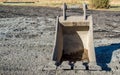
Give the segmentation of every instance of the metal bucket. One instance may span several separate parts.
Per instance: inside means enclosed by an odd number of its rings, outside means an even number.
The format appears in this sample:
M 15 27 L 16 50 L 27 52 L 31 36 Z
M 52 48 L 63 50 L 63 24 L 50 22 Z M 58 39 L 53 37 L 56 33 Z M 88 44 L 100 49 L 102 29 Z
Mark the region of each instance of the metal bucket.
M 83 6 L 84 14 L 83 16 L 72 16 L 66 17 L 66 11 L 67 7 L 65 3 L 64 5 L 63 12 L 63 16 L 57 17 L 56 24 L 57 25 L 56 32 L 56 39 L 54 51 L 53 56 L 53 60 L 57 62 L 55 63 L 60 63 L 66 61 L 72 62 L 83 61 L 87 61 L 87 63 L 92 62 L 96 63 L 96 59 L 95 54 L 93 42 L 93 23 L 91 14 L 90 16 L 87 16 L 86 13 L 86 5 Z

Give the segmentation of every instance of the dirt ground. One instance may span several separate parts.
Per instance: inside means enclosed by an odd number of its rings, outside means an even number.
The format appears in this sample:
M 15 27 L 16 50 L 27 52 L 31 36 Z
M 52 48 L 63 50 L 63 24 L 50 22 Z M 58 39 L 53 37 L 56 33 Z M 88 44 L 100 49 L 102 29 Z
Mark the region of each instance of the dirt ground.
M 119 75 L 120 71 L 120 39 L 119 41 L 120 35 L 120 12 L 108 11 L 98 11 L 88 10 L 88 15 L 92 14 L 94 23 L 93 25 L 94 31 L 94 42 L 96 55 L 97 61 L 97 65 L 101 67 L 103 71 L 96 71 L 76 70 L 66 70 L 68 71 L 63 70 L 55 71 L 53 70 L 43 71 L 42 68 L 51 61 L 51 57 L 52 51 L 54 47 L 55 37 L 55 20 L 56 16 L 61 15 L 62 15 L 62 11 L 60 8 L 40 7 L 30 7 L 24 6 L 26 7 L 20 6 L 0 6 L 0 74 L 3 75 L 56 75 L 102 75 Z M 83 11 L 80 9 L 72 9 L 67 11 L 67 15 L 78 15 L 78 16 L 83 14 Z

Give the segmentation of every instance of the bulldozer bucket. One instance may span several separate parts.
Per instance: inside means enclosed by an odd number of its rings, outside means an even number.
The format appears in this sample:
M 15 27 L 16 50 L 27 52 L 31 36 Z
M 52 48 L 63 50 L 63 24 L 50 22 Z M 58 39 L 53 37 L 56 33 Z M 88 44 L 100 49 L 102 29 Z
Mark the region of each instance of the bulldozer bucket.
M 96 59 L 95 54 L 93 42 L 93 23 L 91 14 L 90 16 L 87 16 L 86 13 L 86 6 L 83 7 L 84 13 L 84 15 L 82 16 L 71 16 L 67 17 L 66 14 L 66 10 L 67 8 L 65 4 L 64 5 L 63 12 L 63 16 L 57 17 L 56 22 L 56 39 L 54 51 L 53 56 L 53 60 L 57 62 L 55 63 L 60 63 L 66 61 L 74 62 L 79 61 L 83 61 L 92 62 L 96 63 Z

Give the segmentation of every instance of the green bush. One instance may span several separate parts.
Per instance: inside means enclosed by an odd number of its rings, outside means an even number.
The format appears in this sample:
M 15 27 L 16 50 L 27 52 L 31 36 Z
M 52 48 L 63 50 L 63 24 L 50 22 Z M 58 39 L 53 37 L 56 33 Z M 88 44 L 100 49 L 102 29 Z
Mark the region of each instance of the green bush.
M 96 8 L 109 8 L 110 6 L 109 4 L 109 0 L 90 0 L 90 3 L 91 7 Z

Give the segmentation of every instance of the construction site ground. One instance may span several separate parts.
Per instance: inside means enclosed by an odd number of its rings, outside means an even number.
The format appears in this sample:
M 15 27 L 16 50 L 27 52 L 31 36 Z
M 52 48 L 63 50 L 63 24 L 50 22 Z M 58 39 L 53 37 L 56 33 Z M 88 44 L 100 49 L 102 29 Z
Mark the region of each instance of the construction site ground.
M 119 75 L 120 73 L 120 12 L 118 11 L 108 11 L 88 10 L 87 13 L 89 15 L 93 15 L 94 40 L 95 50 L 97 62 L 97 65 L 101 67 L 102 69 L 101 71 L 83 70 L 43 70 L 43 67 L 53 60 L 51 59 L 54 46 L 55 38 L 55 33 L 56 27 L 55 22 L 56 16 L 61 16 L 63 11 L 59 8 L 44 7 L 20 6 L 2 6 L 1 4 L 0 9 L 0 75 L 56 75 L 106 75 Z M 68 16 L 73 15 L 83 15 L 83 13 L 82 9 L 72 9 L 68 11 L 67 10 Z

